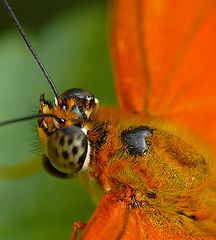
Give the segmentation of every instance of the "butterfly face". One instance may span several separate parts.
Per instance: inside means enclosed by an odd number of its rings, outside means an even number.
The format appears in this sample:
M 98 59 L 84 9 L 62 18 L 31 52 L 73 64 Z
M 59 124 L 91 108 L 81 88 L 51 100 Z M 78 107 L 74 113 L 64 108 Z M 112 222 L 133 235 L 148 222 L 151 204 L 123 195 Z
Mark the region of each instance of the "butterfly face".
M 81 170 L 84 170 L 88 167 L 90 159 L 90 144 L 87 137 L 88 125 L 96 112 L 98 107 L 98 100 L 90 93 L 83 89 L 75 88 L 65 92 L 55 99 L 55 103 L 53 104 L 45 100 L 44 95 L 40 96 L 40 108 L 39 112 L 45 114 L 49 114 L 51 113 L 58 117 L 58 119 L 53 118 L 49 119 L 49 118 L 42 119 L 38 121 L 38 128 L 39 136 L 47 158 L 54 167 L 59 171 L 69 176 L 72 176 Z

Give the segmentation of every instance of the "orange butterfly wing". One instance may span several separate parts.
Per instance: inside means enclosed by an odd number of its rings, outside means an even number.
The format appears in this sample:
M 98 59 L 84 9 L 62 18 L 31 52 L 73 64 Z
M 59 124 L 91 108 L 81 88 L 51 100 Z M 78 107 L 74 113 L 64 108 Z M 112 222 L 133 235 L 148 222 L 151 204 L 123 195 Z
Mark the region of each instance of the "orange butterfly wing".
M 114 66 L 119 106 L 122 111 L 133 112 L 142 112 L 147 117 L 153 117 L 162 120 L 168 120 L 179 125 L 184 127 L 202 138 L 212 145 L 216 151 L 216 76 L 216 0 L 184 0 L 180 1 L 164 0 L 156 0 L 146 1 L 138 0 L 134 1 L 126 0 L 113 1 L 112 12 L 112 39 L 111 43 L 114 62 Z
M 144 238 L 140 231 L 140 222 L 137 214 L 131 214 L 132 209 L 129 209 L 125 203 L 125 202 L 118 200 L 115 194 L 109 193 L 104 196 L 95 212 L 84 231 L 82 235 L 81 239 L 93 239 L 97 240 L 104 239 L 102 240 L 118 239 L 122 239 L 126 240 L 133 239 L 140 240 Z M 149 239 L 155 239 L 154 237 Z
M 148 207 L 141 208 L 139 207 L 131 207 L 127 204 L 125 204 L 126 198 L 122 202 L 117 196 L 117 194 L 111 193 L 107 193 L 102 199 L 99 205 L 84 230 L 81 236 L 81 240 L 88 240 L 92 239 L 97 240 L 108 240 L 112 239 L 131 240 L 131 239 L 142 240 L 146 239 L 150 240 L 154 240 L 158 239 L 163 240 L 198 239 L 200 238 L 187 237 L 183 229 L 179 228 L 177 224 L 170 224 L 169 220 L 164 217 L 158 212 L 152 209 L 148 209 Z M 152 220 L 152 216 L 153 214 L 156 220 Z M 207 239 L 210 240 L 209 236 Z
M 124 202 L 116 201 L 115 197 L 110 194 L 106 194 L 102 199 L 99 205 L 85 228 L 83 233 L 81 239 L 102 239 L 106 240 L 110 239 L 110 236 L 113 236 L 113 239 L 117 239 L 117 237 L 121 231 L 122 225 L 117 223 L 121 223 L 124 219 L 125 211 L 125 206 Z

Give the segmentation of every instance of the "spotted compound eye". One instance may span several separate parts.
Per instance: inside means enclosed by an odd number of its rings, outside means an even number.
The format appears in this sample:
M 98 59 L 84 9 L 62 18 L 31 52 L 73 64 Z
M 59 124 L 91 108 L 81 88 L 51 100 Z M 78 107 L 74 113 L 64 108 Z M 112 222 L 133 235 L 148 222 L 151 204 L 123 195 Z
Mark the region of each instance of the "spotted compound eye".
M 74 88 L 70 89 L 62 93 L 61 96 L 65 98 L 72 97 L 77 97 L 75 98 L 86 100 L 86 99 L 89 100 L 94 100 L 95 98 L 93 94 L 84 89 L 80 88 Z
M 88 119 L 91 115 L 96 110 L 99 103 L 98 99 L 91 93 L 84 89 L 80 88 L 74 88 L 70 89 L 61 94 L 61 97 L 65 98 L 63 99 L 74 98 L 78 100 L 78 104 L 75 104 L 73 107 L 72 112 L 76 113 L 79 119 L 82 120 Z
M 85 134 L 81 129 L 75 126 L 71 126 L 56 130 L 49 138 L 47 146 L 48 152 L 48 157 L 51 163 L 55 168 L 64 173 L 70 174 L 74 174 L 78 172 L 82 169 L 87 167 L 89 163 L 88 144 L 87 136 Z

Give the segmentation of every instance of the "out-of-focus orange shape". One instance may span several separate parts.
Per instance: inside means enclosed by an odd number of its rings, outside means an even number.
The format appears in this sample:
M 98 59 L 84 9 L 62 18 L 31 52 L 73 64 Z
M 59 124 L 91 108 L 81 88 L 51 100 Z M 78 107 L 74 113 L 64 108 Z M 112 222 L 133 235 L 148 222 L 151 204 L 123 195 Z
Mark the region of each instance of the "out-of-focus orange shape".
M 183 0 L 179 1 L 167 0 L 113 0 L 111 7 L 111 47 L 118 97 L 119 107 L 122 114 L 137 113 L 145 119 L 152 121 L 165 122 L 170 123 L 185 129 L 193 135 L 199 138 L 216 153 L 216 23 L 216 0 Z M 190 219 L 186 220 L 187 226 L 181 231 L 176 227 L 179 223 L 173 224 L 174 216 L 170 216 L 172 222 L 165 218 L 155 209 L 148 210 L 144 207 L 131 208 L 130 198 L 125 195 L 121 199 L 121 193 L 110 192 L 105 194 L 92 218 L 84 229 L 81 239 L 147 239 L 151 240 L 160 239 L 216 239 L 215 233 L 208 232 L 208 236 L 189 234 L 194 231 Z M 201 226 L 207 229 L 212 229 L 212 226 Z M 205 215 L 202 208 L 201 214 Z

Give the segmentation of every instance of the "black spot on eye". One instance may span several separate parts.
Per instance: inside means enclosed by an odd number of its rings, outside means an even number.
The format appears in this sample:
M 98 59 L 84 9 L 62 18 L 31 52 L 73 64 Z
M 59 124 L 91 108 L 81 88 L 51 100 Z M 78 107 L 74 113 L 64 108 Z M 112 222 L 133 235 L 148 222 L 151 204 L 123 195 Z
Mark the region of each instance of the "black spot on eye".
M 60 137 L 59 143 L 62 147 L 64 144 L 65 140 L 65 136 L 64 135 Z
M 73 155 L 76 155 L 78 152 L 78 148 L 77 147 L 73 147 L 72 152 Z
M 69 162 L 68 164 L 73 167 L 74 165 L 74 163 L 73 162 Z
M 71 145 L 73 141 L 73 137 L 71 136 L 68 140 L 68 145 Z
M 54 151 L 54 153 L 57 159 L 59 156 L 59 154 L 57 148 L 55 148 Z
M 64 159 L 68 159 L 69 155 L 67 151 L 63 151 L 62 154 L 62 155 Z

